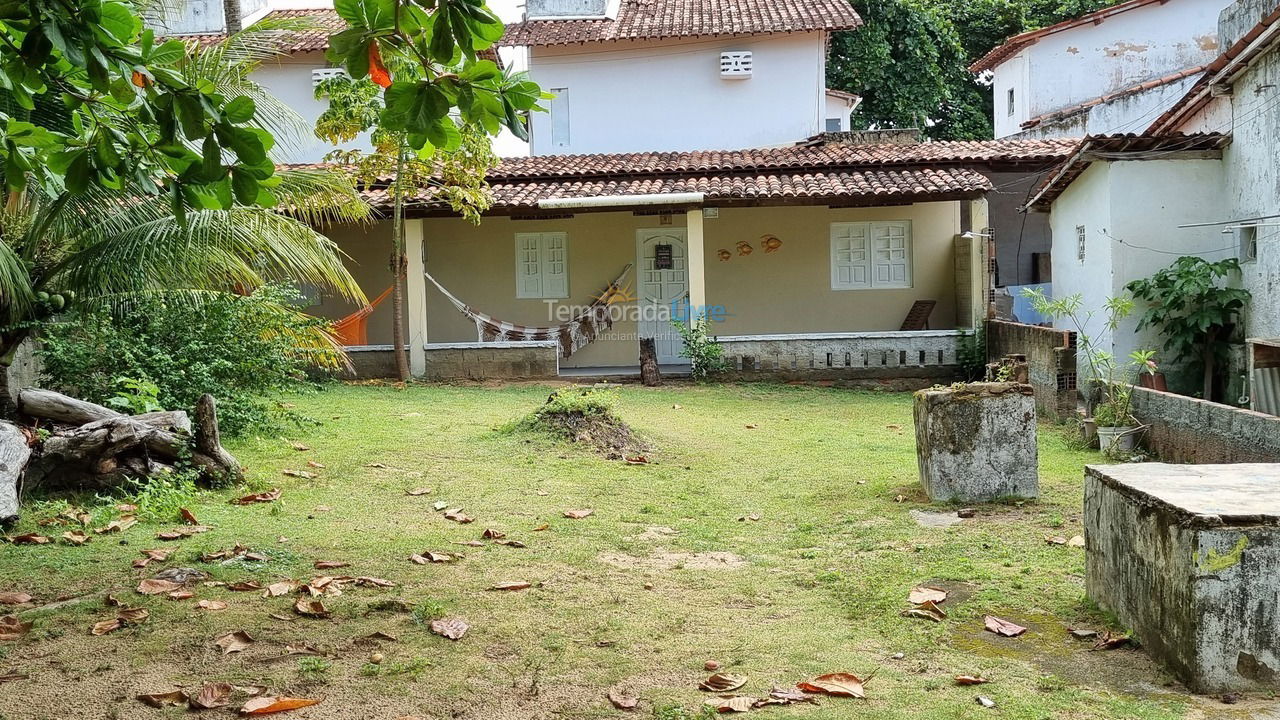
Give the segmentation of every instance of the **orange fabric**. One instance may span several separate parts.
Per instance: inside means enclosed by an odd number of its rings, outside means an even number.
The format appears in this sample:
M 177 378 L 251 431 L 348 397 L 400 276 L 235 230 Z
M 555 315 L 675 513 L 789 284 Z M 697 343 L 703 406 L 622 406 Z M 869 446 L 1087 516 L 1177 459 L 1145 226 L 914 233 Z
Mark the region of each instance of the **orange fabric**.
M 351 314 L 334 322 L 332 326 L 334 334 L 344 346 L 359 346 L 368 344 L 367 329 L 367 319 L 373 312 L 393 292 L 393 286 L 387 288 L 370 303 Z

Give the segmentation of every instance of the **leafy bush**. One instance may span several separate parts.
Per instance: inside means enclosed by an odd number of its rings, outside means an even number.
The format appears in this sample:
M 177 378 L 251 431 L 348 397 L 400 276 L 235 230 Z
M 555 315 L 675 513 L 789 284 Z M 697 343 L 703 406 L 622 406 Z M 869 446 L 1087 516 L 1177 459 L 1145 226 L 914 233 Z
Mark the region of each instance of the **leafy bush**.
M 691 377 L 697 381 L 705 381 L 715 374 L 728 369 L 728 363 L 723 354 L 723 348 L 711 333 L 712 321 L 704 316 L 689 324 L 679 321 L 672 322 L 682 339 L 684 346 L 680 353 L 681 356 L 689 359 L 691 363 Z
M 113 405 L 129 413 L 144 411 L 153 402 L 167 409 L 192 409 L 200 395 L 208 392 L 218 399 L 221 430 L 230 435 L 276 428 L 284 419 L 298 420 L 272 401 L 282 393 L 307 388 L 306 370 L 313 365 L 335 365 L 339 359 L 335 347 L 326 339 L 327 321 L 304 314 L 294 307 L 301 297 L 292 286 L 269 285 L 248 296 L 213 293 L 198 300 L 152 295 L 112 308 L 100 307 L 76 313 L 44 327 L 42 356 L 48 386 L 91 401 Z
M 594 388 L 583 388 L 571 386 L 554 392 L 543 405 L 534 412 L 540 418 L 548 416 L 577 415 L 585 416 L 596 415 L 613 415 L 617 402 L 617 396 L 614 391 Z
M 987 359 L 987 352 L 985 332 L 985 325 L 980 325 L 972 332 L 961 329 L 957 356 L 957 360 L 965 377 L 965 380 L 970 382 L 982 380 L 985 376 Z

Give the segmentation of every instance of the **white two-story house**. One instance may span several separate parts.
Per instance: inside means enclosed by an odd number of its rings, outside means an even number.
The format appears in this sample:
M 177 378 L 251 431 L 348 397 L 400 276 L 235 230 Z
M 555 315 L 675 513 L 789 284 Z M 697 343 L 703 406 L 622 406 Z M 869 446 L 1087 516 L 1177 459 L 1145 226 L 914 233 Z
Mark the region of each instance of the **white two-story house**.
M 1216 17 L 1229 0 L 1128 0 L 1083 16 L 1011 37 L 972 65 L 970 71 L 989 76 L 994 96 L 994 136 L 1062 137 L 1139 132 L 1182 95 L 1220 51 Z

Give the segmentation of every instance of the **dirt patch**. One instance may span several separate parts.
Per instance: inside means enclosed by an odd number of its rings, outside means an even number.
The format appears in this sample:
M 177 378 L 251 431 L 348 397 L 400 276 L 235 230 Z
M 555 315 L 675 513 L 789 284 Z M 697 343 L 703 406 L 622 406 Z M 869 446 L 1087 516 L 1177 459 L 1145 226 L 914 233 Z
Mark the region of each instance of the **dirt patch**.
M 650 526 L 645 529 L 645 531 L 636 536 L 635 540 L 644 541 L 662 541 L 667 540 L 679 534 L 679 531 L 672 528 L 660 526 Z
M 711 570 L 726 570 L 737 569 L 747 566 L 747 560 L 733 553 L 718 551 L 695 553 L 657 553 L 640 557 L 618 553 L 603 553 L 597 557 L 601 562 L 625 569 L 669 570 L 676 569 Z
M 638 438 L 628 424 L 615 416 L 599 413 L 586 414 L 577 412 L 549 413 L 538 415 L 538 423 L 552 433 L 576 443 L 588 445 L 612 459 L 635 456 L 651 451 L 651 446 Z

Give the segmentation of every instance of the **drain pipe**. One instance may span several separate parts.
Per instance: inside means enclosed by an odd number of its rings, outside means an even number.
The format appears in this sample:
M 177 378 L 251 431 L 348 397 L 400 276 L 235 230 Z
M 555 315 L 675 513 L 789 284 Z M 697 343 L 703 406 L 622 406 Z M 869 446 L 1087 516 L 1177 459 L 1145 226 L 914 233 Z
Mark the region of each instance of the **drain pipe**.
M 583 197 L 579 198 L 550 198 L 538 200 L 539 209 L 578 209 L 612 207 L 659 206 L 670 205 L 702 205 L 705 200 L 705 192 L 682 192 L 680 193 L 661 193 Z

